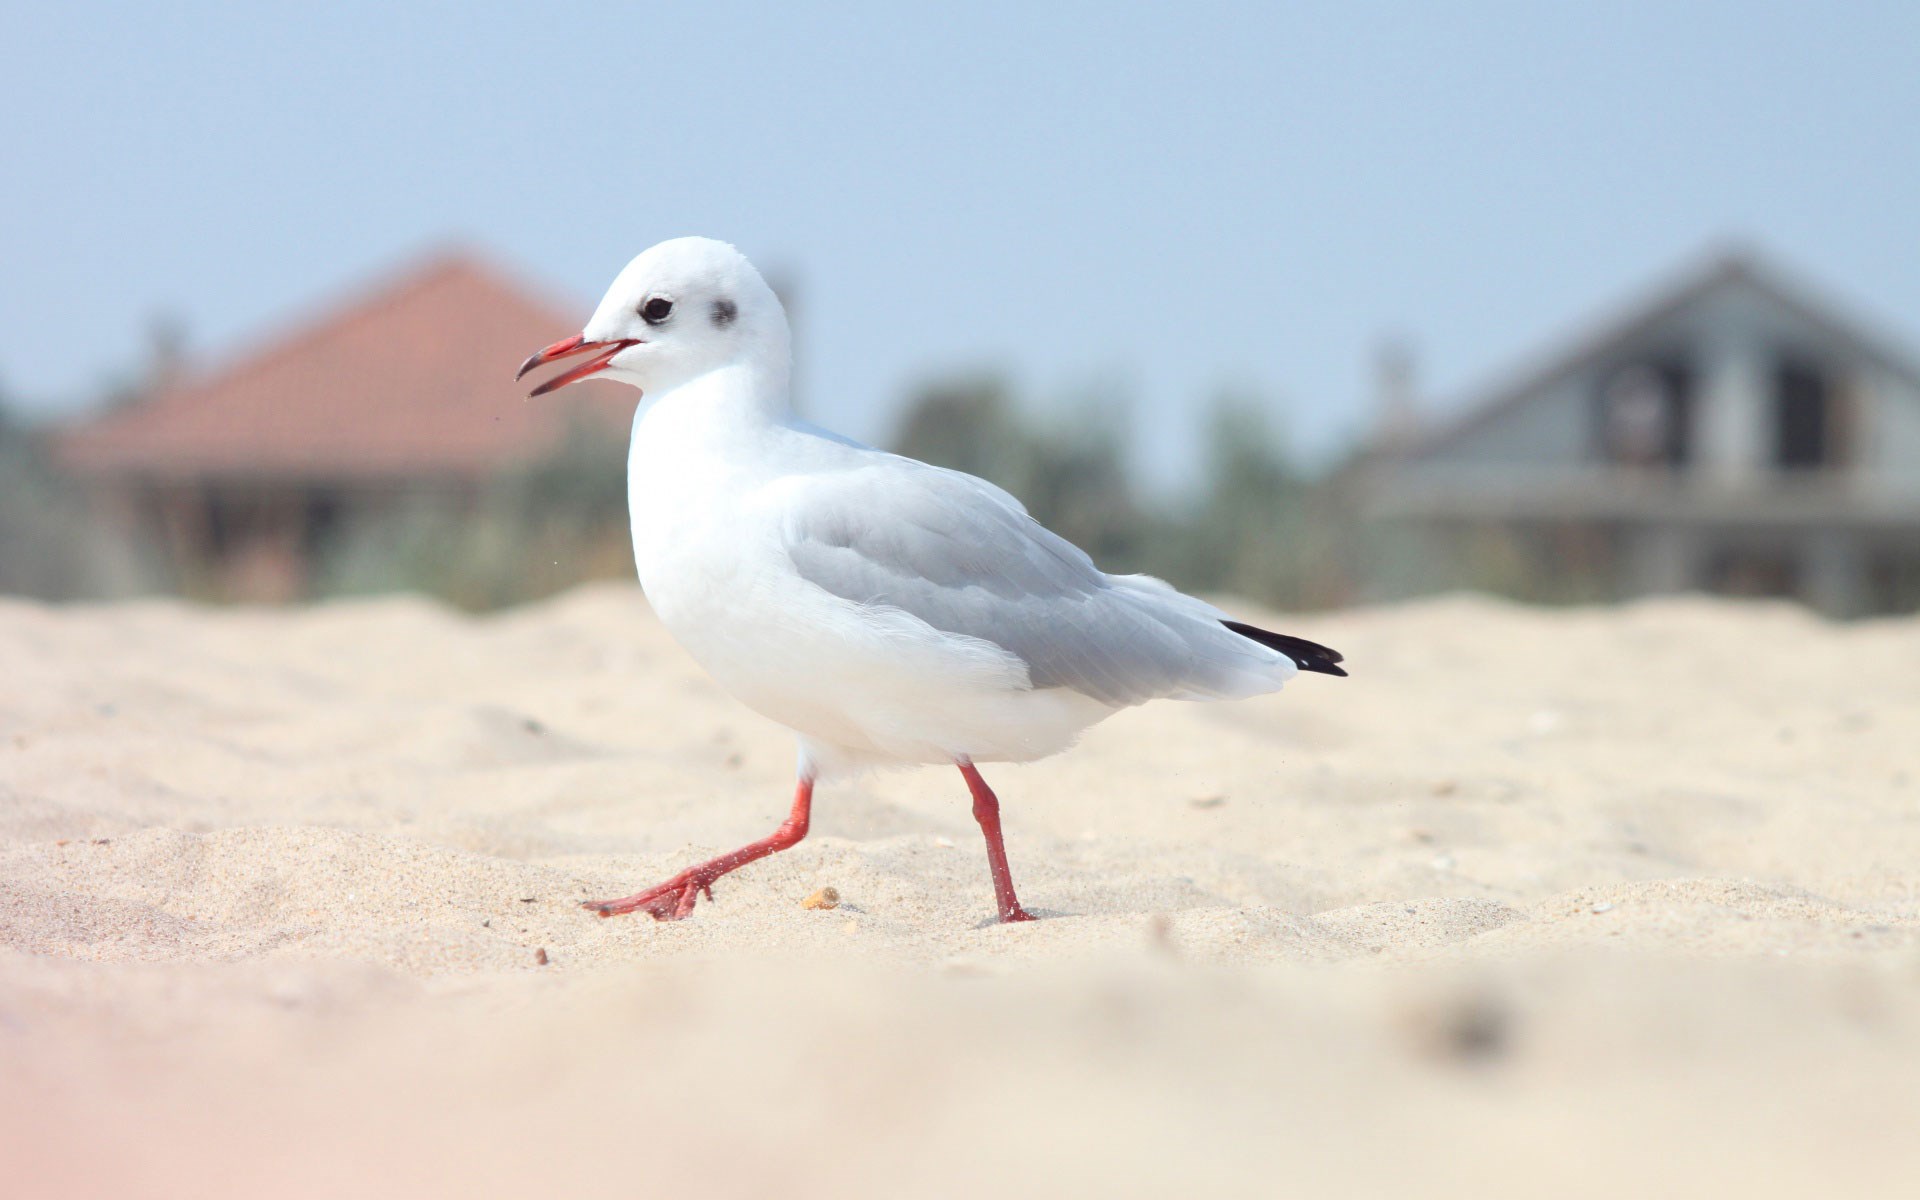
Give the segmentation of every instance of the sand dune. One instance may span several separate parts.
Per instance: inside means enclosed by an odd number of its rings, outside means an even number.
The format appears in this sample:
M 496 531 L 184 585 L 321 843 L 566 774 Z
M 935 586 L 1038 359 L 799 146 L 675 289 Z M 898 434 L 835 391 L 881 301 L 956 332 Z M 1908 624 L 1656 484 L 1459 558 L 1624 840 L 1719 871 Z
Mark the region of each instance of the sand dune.
M 210 612 L 165 602 L 64 610 L 0 601 L 0 1162 L 18 1196 L 389 1196 L 912 1195 L 1910 1195 L 1920 1155 L 1920 620 L 1828 626 L 1792 608 L 1683 599 L 1609 611 L 1539 612 L 1472 598 L 1273 622 L 1346 651 L 1353 679 L 1302 678 L 1279 696 L 1232 706 L 1156 705 L 1108 721 L 1067 757 L 997 772 L 1021 897 L 1044 921 L 1001 929 L 961 781 L 949 771 L 880 775 L 822 788 L 808 841 L 723 881 L 691 921 L 599 920 L 577 908 L 769 831 L 785 811 L 793 759 L 789 739 L 718 693 L 662 634 L 635 588 L 593 588 L 499 617 L 466 618 L 409 598 L 282 612 Z M 823 885 L 843 897 L 831 911 L 800 906 Z

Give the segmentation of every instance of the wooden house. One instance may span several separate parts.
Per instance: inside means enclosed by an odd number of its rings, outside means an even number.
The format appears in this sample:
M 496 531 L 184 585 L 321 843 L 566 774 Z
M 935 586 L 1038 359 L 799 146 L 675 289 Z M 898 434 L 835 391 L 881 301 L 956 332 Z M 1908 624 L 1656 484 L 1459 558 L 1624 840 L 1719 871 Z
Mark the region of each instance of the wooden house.
M 1416 532 L 1441 554 L 1465 554 L 1476 539 L 1498 536 L 1530 579 L 1559 581 L 1568 594 L 1612 599 L 1690 590 L 1797 597 L 1832 615 L 1911 610 L 1920 602 L 1920 366 L 1899 347 L 1750 253 L 1718 256 L 1459 407 L 1455 418 L 1368 454 L 1355 474 L 1365 511 Z

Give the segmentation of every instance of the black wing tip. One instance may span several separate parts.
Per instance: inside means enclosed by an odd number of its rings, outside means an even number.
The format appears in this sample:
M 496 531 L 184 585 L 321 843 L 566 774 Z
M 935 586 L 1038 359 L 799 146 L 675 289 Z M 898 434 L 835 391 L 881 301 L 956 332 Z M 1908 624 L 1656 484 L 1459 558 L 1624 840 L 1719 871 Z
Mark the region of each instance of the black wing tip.
M 1225 620 L 1220 623 L 1234 633 L 1288 656 L 1300 670 L 1347 678 L 1348 672 L 1338 665 L 1343 661 L 1343 655 L 1335 650 L 1301 638 L 1273 632 L 1232 620 Z

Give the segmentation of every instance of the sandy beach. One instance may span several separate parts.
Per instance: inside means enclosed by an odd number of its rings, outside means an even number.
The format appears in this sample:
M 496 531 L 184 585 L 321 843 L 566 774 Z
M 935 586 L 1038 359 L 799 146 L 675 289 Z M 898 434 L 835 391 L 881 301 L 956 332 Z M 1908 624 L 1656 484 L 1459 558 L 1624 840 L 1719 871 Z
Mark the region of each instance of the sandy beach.
M 1238 610 L 1346 652 L 1352 679 L 1300 678 L 1279 696 L 1233 705 L 1152 704 L 1097 726 L 1074 753 L 1031 767 L 991 769 L 1030 926 L 996 927 L 984 853 L 953 771 L 882 774 L 822 787 L 806 843 L 724 879 L 688 922 L 594 918 L 579 900 L 624 893 L 773 829 L 791 794 L 791 740 L 719 692 L 662 633 L 636 587 L 603 586 L 481 619 L 408 598 L 241 612 L 158 602 L 67 609 L 0 601 L 0 1150 L 9 1196 L 849 1196 L 1912 1195 L 1920 1151 L 1920 620 L 1829 625 L 1792 607 L 1683 598 L 1610 610 L 1539 611 L 1471 597 L 1305 618 Z M 803 907 L 824 886 L 839 907 Z

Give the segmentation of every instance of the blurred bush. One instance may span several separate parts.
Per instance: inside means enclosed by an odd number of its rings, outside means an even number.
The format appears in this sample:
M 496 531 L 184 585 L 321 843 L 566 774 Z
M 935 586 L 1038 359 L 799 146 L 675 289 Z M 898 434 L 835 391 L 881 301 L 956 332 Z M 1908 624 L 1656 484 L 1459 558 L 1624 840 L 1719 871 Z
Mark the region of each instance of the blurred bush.
M 51 600 L 108 598 L 161 590 L 164 577 L 157 563 L 90 510 L 81 493 L 53 466 L 44 434 L 21 423 L 0 403 L 0 592 Z
M 468 610 L 487 610 L 540 598 L 587 580 L 633 578 L 633 565 L 627 529 L 624 429 L 575 426 L 559 451 L 543 461 L 504 475 L 472 496 L 427 495 L 397 498 L 392 504 L 363 512 L 345 523 L 321 548 L 314 578 L 314 592 L 327 597 L 411 590 L 427 592 Z

